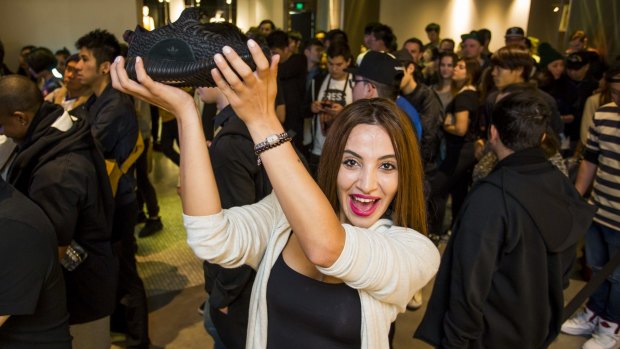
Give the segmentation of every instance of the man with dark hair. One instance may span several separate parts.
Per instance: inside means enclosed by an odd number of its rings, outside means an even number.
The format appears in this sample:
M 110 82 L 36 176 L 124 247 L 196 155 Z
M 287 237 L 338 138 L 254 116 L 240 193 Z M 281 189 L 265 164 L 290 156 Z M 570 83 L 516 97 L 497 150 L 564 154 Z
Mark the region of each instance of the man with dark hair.
M 417 38 L 408 38 L 403 44 L 402 49 L 409 53 L 411 55 L 413 62 L 418 66 L 423 55 L 424 50 L 424 46 L 421 40 Z
M 440 25 L 436 23 L 430 23 L 425 27 L 425 31 L 429 40 L 429 43 L 425 45 L 425 49 L 429 49 L 433 47 L 439 49 L 440 37 Z
M 72 349 L 69 331 L 65 289 L 61 268 L 58 262 L 57 241 L 53 227 L 43 211 L 35 204 L 0 178 L 0 242 L 0 306 L 0 342 L 2 347 L 13 348 Z
M 54 75 L 52 71 L 57 65 L 57 61 L 53 53 L 48 49 L 44 47 L 40 47 L 32 50 L 28 55 L 25 60 L 30 72 L 34 78 L 36 78 L 44 97 L 56 89 L 62 86 L 61 80 Z
M 488 94 L 485 107 L 485 117 L 487 122 L 490 120 L 491 114 L 497 98 L 498 94 L 508 87 L 514 84 L 521 84 L 529 81 L 535 62 L 530 55 L 528 50 L 523 47 L 514 45 L 500 48 L 493 55 L 491 59 L 492 75 L 495 86 L 498 90 Z M 557 108 L 557 104 L 551 96 L 544 92 L 537 89 L 541 96 L 546 100 L 550 107 L 552 114 L 549 121 L 551 129 L 554 131 L 554 136 L 559 140 L 563 127 Z
M 46 96 L 45 100 L 62 106 L 65 110 L 69 111 L 85 103 L 89 98 L 91 93 L 88 86 L 82 84 L 77 78 L 78 71 L 76 68 L 79 58 L 80 60 L 78 53 L 70 56 L 66 59 L 65 66 L 63 73 L 63 81 L 64 85 Z
M 347 33 L 340 29 L 332 29 L 326 33 L 325 40 L 324 44 L 326 49 L 332 44 L 337 44 L 335 43 L 343 44 L 347 44 L 348 46 L 348 38 Z
M 565 72 L 558 80 L 554 80 L 548 92 L 556 99 L 564 124 L 564 133 L 567 139 L 563 147 L 566 156 L 571 156 L 579 143 L 581 121 L 586 100 L 598 87 L 598 81 L 588 74 L 589 68 L 589 55 L 585 52 L 577 52 L 569 55 L 566 59 L 565 64 L 566 68 Z
M 391 52 L 397 50 L 396 43 L 396 37 L 393 32 L 391 27 L 384 24 L 380 24 L 373 27 L 371 40 L 370 43 L 370 50 L 382 52 Z
M 430 180 L 434 175 L 437 166 L 437 157 L 439 154 L 439 148 L 441 140 L 443 119 L 444 119 L 444 109 L 438 96 L 432 88 L 419 82 L 416 72 L 418 68 L 412 61 L 408 61 L 406 55 L 396 55 L 404 67 L 404 75 L 400 84 L 400 91 L 402 95 L 418 112 L 421 123 L 421 135 L 420 143 L 422 159 L 426 179 Z
M 546 154 L 553 163 L 560 165 L 561 170 L 565 170 L 561 155 L 558 151 L 563 129 L 563 125 L 557 105 L 553 97 L 535 86 L 527 83 L 530 79 L 530 75 L 535 63 L 528 50 L 523 47 L 514 45 L 500 48 L 491 58 L 491 74 L 497 90 L 489 93 L 482 111 L 483 117 L 482 125 L 484 129 L 488 129 L 494 107 L 499 98 L 513 89 L 520 90 L 531 89 L 546 101 L 551 111 L 549 122 L 550 131 L 545 140 L 546 145 L 553 146 L 546 149 L 553 153 Z M 489 151 L 481 157 L 474 169 L 474 178 L 480 177 L 491 171 L 497 159 L 493 152 Z M 476 152 L 482 153 L 485 143 L 485 139 L 478 139 L 476 143 Z M 551 148 L 556 148 L 553 152 Z
M 370 42 L 372 38 L 373 29 L 377 26 L 382 24 L 378 22 L 372 22 L 367 24 L 364 28 L 364 37 L 363 42 L 364 40 L 364 46 L 368 49 L 370 49 Z
M 492 36 L 492 34 L 490 30 L 485 28 L 482 28 L 477 31 L 483 40 L 483 47 L 484 47 L 482 55 L 489 58 L 492 54 L 492 53 L 489 48 L 490 43 Z
M 350 65 L 352 60 L 350 49 L 347 44 L 334 44 L 329 46 L 327 50 L 328 64 L 328 75 L 323 81 L 311 105 L 311 110 L 314 115 L 312 130 L 312 138 L 313 140 L 309 156 L 309 164 L 312 175 L 316 177 L 320 158 L 328 129 L 342 109 L 353 101 L 352 84 L 352 76 L 346 71 Z
M 57 73 L 62 75 L 64 73 L 66 61 L 71 55 L 70 51 L 67 48 L 63 47 L 63 48 L 56 51 L 55 51 L 54 55 L 55 55 L 57 61 L 56 72 Z
M 481 71 L 485 69 L 489 64 L 488 57 L 483 56 L 484 46 L 484 42 L 480 34 L 475 31 L 471 31 L 470 33 L 461 35 L 462 43 L 462 54 L 464 58 L 474 59 L 478 61 L 481 67 Z
M 138 137 L 138 127 L 136 114 L 130 97 L 112 88 L 109 71 L 112 62 L 120 52 L 120 46 L 114 35 L 104 30 L 97 29 L 79 38 L 75 45 L 79 50 L 80 60 L 77 65 L 79 81 L 90 88 L 94 93 L 85 105 L 87 109 L 93 135 L 100 144 L 105 158 L 120 165 L 124 163 L 135 147 Z M 131 170 L 121 176 L 115 198 L 115 207 L 112 234 L 114 250 L 120 261 L 119 285 L 117 295 L 117 308 L 111 324 L 120 328 L 113 328 L 127 333 L 127 348 L 148 348 L 150 341 L 148 337 L 148 314 L 145 289 L 136 267 L 135 253 L 137 249 L 134 233 L 138 210 L 135 189 L 135 181 Z M 124 327 L 123 319 L 127 322 L 125 331 Z
M 427 310 L 414 336 L 437 347 L 506 348 L 545 348 L 558 336 L 564 302 L 563 289 L 567 285 L 575 255 L 576 245 L 586 230 L 594 211 L 579 195 L 567 178 L 548 162 L 540 146 L 547 130 L 550 114 L 546 101 L 536 93 L 525 92 L 508 95 L 495 106 L 489 133 L 489 146 L 500 160 L 494 171 L 472 188 L 454 224 L 452 236 L 446 248 Z
M 291 52 L 288 43 L 288 34 L 280 30 L 276 30 L 267 37 L 267 43 L 272 53 L 281 55 L 278 70 L 278 90 L 281 91 L 285 106 L 285 110 L 284 127 L 293 139 L 293 142 L 298 149 L 303 149 L 303 138 L 304 116 L 306 91 L 307 60 L 303 54 L 295 54 Z
M 25 61 L 25 59 L 32 50 L 36 48 L 36 46 L 30 45 L 26 45 L 21 48 L 20 53 L 19 60 L 19 64 L 17 72 L 17 74 L 31 78 L 32 80 L 36 82 L 28 70 L 28 66 Z
M 112 195 L 104 161 L 95 143 L 85 116 L 80 110 L 71 115 L 60 106 L 44 102 L 35 84 L 28 79 L 17 74 L 0 79 L 0 127 L 5 135 L 18 144 L 17 151 L 8 173 L 7 181 L 41 207 L 53 225 L 58 242 L 58 255 L 64 268 L 70 329 L 75 348 L 109 348 L 109 316 L 113 311 L 118 267 L 112 251 L 110 232 L 113 207 Z
M 583 160 L 580 165 L 575 185 L 579 193 L 584 195 L 592 188 L 590 202 L 598 208 L 585 238 L 586 262 L 596 274 L 620 252 L 620 200 L 617 189 L 620 185 L 618 157 L 620 146 L 618 135 L 620 131 L 620 60 L 606 72 L 605 79 L 611 92 L 612 102 L 602 106 L 596 112 L 589 132 Z M 609 277 L 591 294 L 583 310 L 579 311 L 562 325 L 562 332 L 574 335 L 593 335 L 584 345 L 584 349 L 617 348 L 620 343 L 620 267 L 616 267 Z
M 453 39 L 447 38 L 443 38 L 440 43 L 439 48 L 440 53 L 443 52 L 454 53 L 456 44 L 455 43 Z
M 266 37 L 276 30 L 276 26 L 274 22 L 268 19 L 263 19 L 259 24 L 258 28 L 261 33 Z

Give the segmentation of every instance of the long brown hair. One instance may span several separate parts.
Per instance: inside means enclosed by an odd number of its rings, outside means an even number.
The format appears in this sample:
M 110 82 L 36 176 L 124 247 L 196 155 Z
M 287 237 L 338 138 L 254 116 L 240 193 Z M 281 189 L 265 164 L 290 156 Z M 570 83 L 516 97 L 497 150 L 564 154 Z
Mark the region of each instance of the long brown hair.
M 427 235 L 426 213 L 423 189 L 423 174 L 419 146 L 410 121 L 395 103 L 389 100 L 381 98 L 359 100 L 344 108 L 332 125 L 325 141 L 318 171 L 318 183 L 337 214 L 341 211 L 338 195 L 337 179 L 341 166 L 346 143 L 353 128 L 361 124 L 376 125 L 384 128 L 391 139 L 395 152 L 398 170 L 398 189 L 391 206 L 393 223 L 397 225 L 412 228 L 423 234 Z
M 456 95 L 463 86 L 472 85 L 475 87 L 479 79 L 481 72 L 481 68 L 479 63 L 476 59 L 470 58 L 461 58 L 456 61 L 454 65 L 456 66 L 459 62 L 464 61 L 466 68 L 466 79 L 462 82 L 457 82 L 453 80 L 452 85 L 452 94 Z

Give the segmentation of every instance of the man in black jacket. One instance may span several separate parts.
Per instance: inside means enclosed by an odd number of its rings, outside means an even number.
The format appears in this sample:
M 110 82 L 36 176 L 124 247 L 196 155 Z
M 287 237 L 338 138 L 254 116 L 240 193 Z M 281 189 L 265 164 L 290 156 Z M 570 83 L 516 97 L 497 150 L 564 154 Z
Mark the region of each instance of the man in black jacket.
M 289 49 L 288 45 L 289 41 L 288 34 L 280 30 L 276 30 L 270 34 L 267 38 L 268 45 L 273 54 L 280 54 L 280 59 L 278 70 L 278 90 L 282 92 L 282 96 L 284 100 L 285 110 L 284 128 L 293 138 L 293 143 L 298 149 L 302 149 L 303 145 L 304 110 L 306 90 L 307 61 L 305 56 L 301 54 L 295 54 Z
M 216 103 L 220 111 L 214 119 L 216 134 L 210 146 L 209 150 L 222 206 L 224 208 L 253 204 L 259 201 L 271 192 L 272 188 L 264 168 L 257 164 L 257 157 L 254 151 L 254 143 L 246 126 L 230 106 L 224 95 L 217 88 L 200 88 L 199 92 L 203 101 L 207 103 Z M 216 348 L 218 348 L 218 338 L 227 349 L 241 349 L 245 348 L 251 290 L 256 273 L 253 269 L 245 265 L 231 270 L 204 261 L 205 287 L 210 296 L 205 309 L 205 326 L 216 342 Z M 213 333 L 210 328 L 211 320 L 217 333 Z
M 560 329 L 563 306 L 563 288 L 568 285 L 568 276 L 574 260 L 576 244 L 586 231 L 595 210 L 583 200 L 566 177 L 547 161 L 540 147 L 541 140 L 545 137 L 551 113 L 547 104 L 539 95 L 531 92 L 522 92 L 507 96 L 497 104 L 492 115 L 489 144 L 500 160 L 493 172 L 472 189 L 453 226 L 453 235 L 447 246 L 425 316 L 414 336 L 435 346 L 446 348 L 546 348 L 557 336 Z
M 7 178 L 9 183 L 41 207 L 53 225 L 58 241 L 58 252 L 63 268 L 67 294 L 67 304 L 74 347 L 109 348 L 109 315 L 113 312 L 118 268 L 117 262 L 113 255 L 110 237 L 110 224 L 113 208 L 113 200 L 103 158 L 95 145 L 89 125 L 82 114 L 71 115 L 58 105 L 43 102 L 41 95 L 35 84 L 25 77 L 13 75 L 0 79 L 0 127 L 3 133 L 17 143 L 17 152 L 9 170 Z
M 3 347 L 17 348 L 72 349 L 67 313 L 65 287 L 60 266 L 58 262 L 57 241 L 53 227 L 43 211 L 35 204 L 0 178 L 0 242 L 0 316 L 0 342 Z
M 102 147 L 104 158 L 116 161 L 119 166 L 126 160 L 136 144 L 139 132 L 135 110 L 130 97 L 112 88 L 109 72 L 110 64 L 120 53 L 120 45 L 114 36 L 105 30 L 95 30 L 81 37 L 75 44 L 79 51 L 80 60 L 76 67 L 79 71 L 77 80 L 91 88 L 94 94 L 86 103 L 85 108 L 87 109 L 93 135 Z M 115 254 L 119 257 L 120 267 L 117 307 L 112 324 L 119 327 L 113 328 L 127 333 L 127 348 L 148 349 L 150 342 L 148 335 L 148 313 L 145 288 L 136 268 L 135 253 L 137 249 L 134 230 L 137 220 L 137 199 L 135 193 L 135 181 L 130 170 L 121 176 L 116 194 L 112 233 Z

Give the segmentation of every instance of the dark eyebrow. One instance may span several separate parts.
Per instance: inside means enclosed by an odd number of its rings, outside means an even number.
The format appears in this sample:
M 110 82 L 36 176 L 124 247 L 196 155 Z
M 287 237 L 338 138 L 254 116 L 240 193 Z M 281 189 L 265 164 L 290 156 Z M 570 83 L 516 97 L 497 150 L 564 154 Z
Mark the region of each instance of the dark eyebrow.
M 345 148 L 344 153 L 348 153 L 356 157 L 361 159 L 363 157 L 358 154 L 350 150 L 346 150 Z M 379 157 L 379 160 L 382 160 L 390 158 L 396 158 L 395 154 L 390 154 L 386 155 Z

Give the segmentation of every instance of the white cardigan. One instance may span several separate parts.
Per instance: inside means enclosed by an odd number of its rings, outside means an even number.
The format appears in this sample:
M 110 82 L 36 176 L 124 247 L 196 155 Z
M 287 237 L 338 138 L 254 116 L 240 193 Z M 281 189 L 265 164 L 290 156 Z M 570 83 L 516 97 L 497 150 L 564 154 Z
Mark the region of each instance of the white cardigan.
M 316 267 L 321 273 L 341 279 L 349 286 L 358 290 L 362 309 L 361 339 L 362 349 L 389 348 L 388 335 L 390 326 L 399 312 L 404 312 L 408 302 L 416 292 L 427 284 L 438 270 L 440 258 L 438 250 L 429 239 L 412 229 L 395 226 L 387 219 L 381 219 L 368 229 L 343 224 L 346 234 L 345 246 L 337 261 L 329 268 Z M 287 243 L 292 230 L 273 192 L 256 204 L 232 208 L 210 216 L 183 216 L 190 246 L 198 257 L 229 268 L 237 267 L 246 264 L 257 270 L 250 306 L 246 349 L 264 349 L 267 344 L 267 313 L 266 294 L 267 284 L 272 267 Z

